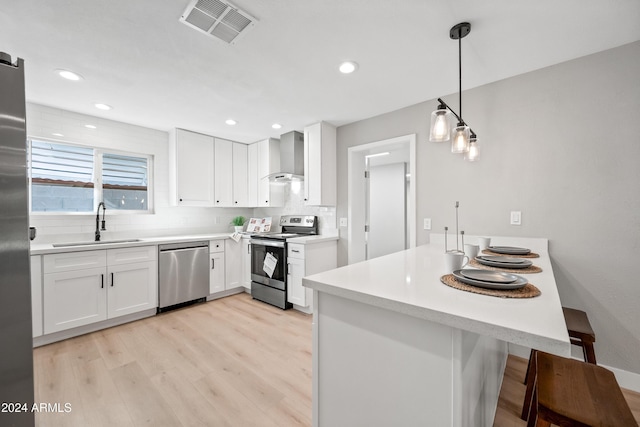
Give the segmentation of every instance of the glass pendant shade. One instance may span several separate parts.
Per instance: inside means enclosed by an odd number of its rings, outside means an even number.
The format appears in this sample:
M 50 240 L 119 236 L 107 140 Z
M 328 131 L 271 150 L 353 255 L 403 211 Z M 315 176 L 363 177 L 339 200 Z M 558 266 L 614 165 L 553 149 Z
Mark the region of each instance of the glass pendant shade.
M 459 122 L 458 125 L 455 129 L 453 134 L 453 138 L 451 148 L 451 153 L 465 153 L 469 151 L 469 147 L 470 131 L 469 127 Z
M 478 144 L 477 137 L 473 136 L 470 137 L 469 145 L 469 149 L 465 154 L 465 160 L 471 161 L 475 161 L 478 159 L 479 155 L 479 148 Z
M 450 127 L 449 118 L 450 114 L 448 110 L 439 108 L 431 113 L 431 121 L 430 136 L 429 140 L 432 142 L 447 142 L 450 138 Z

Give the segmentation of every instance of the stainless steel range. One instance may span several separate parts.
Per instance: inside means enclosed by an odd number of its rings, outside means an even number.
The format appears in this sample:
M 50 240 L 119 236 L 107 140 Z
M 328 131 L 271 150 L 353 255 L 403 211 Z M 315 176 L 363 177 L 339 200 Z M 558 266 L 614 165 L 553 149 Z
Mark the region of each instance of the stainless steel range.
M 318 234 L 318 221 L 316 216 L 298 215 L 285 215 L 280 218 L 281 233 L 269 233 L 252 236 L 250 243 L 252 248 L 251 255 L 251 293 L 253 298 L 273 305 L 283 309 L 291 308 L 292 304 L 287 301 L 287 246 L 286 239 L 291 238 Z

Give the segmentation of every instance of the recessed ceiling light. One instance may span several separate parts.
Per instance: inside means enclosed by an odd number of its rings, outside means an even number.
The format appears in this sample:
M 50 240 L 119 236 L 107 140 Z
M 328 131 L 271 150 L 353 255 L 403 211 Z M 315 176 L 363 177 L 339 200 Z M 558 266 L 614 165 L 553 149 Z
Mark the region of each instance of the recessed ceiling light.
M 65 136 L 63 134 L 59 133 L 52 133 L 53 136 L 61 137 Z
M 99 109 L 107 111 L 112 109 L 113 107 L 107 104 L 99 103 L 95 103 L 94 106 Z
M 57 69 L 56 72 L 62 77 L 68 80 L 74 81 L 78 81 L 83 79 L 84 78 L 80 75 L 74 72 L 67 70 L 61 69 Z
M 273 129 L 281 129 L 282 127 L 282 125 L 278 123 L 274 123 L 272 126 Z
M 84 126 L 89 129 L 96 129 L 97 127 L 95 125 L 87 124 Z
M 232 119 L 228 119 L 224 122 L 228 125 L 232 126 L 237 124 L 238 123 L 234 120 Z
M 351 61 L 347 61 L 342 63 L 339 67 L 339 71 L 344 74 L 349 74 L 354 72 L 358 68 L 358 64 L 355 62 Z

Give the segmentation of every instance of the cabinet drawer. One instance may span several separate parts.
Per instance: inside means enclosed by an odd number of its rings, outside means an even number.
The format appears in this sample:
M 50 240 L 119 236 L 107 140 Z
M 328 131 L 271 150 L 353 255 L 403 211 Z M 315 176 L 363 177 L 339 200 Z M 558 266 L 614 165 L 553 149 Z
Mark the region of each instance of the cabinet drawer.
M 305 245 L 299 244 L 288 244 L 288 251 L 287 256 L 293 258 L 305 259 Z
M 106 267 L 106 250 L 99 250 L 97 251 L 85 251 L 54 254 L 44 255 L 43 268 L 45 274 L 85 269 L 91 268 Z
M 107 261 L 110 266 L 113 265 L 125 264 L 137 262 L 155 261 L 157 258 L 157 246 L 143 246 L 141 247 L 132 247 L 107 250 Z
M 224 244 L 224 240 L 211 240 L 209 244 L 210 248 L 210 253 L 220 252 L 224 252 L 225 245 Z

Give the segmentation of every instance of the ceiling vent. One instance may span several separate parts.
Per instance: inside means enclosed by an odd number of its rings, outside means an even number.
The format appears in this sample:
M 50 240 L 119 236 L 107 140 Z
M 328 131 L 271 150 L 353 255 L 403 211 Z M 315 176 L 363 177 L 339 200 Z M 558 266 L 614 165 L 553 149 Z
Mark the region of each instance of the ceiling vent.
M 218 0 L 192 0 L 179 20 L 189 26 L 197 30 L 219 39 L 229 44 L 233 44 L 252 27 L 257 20 L 245 12 L 239 9 L 230 3 Z

